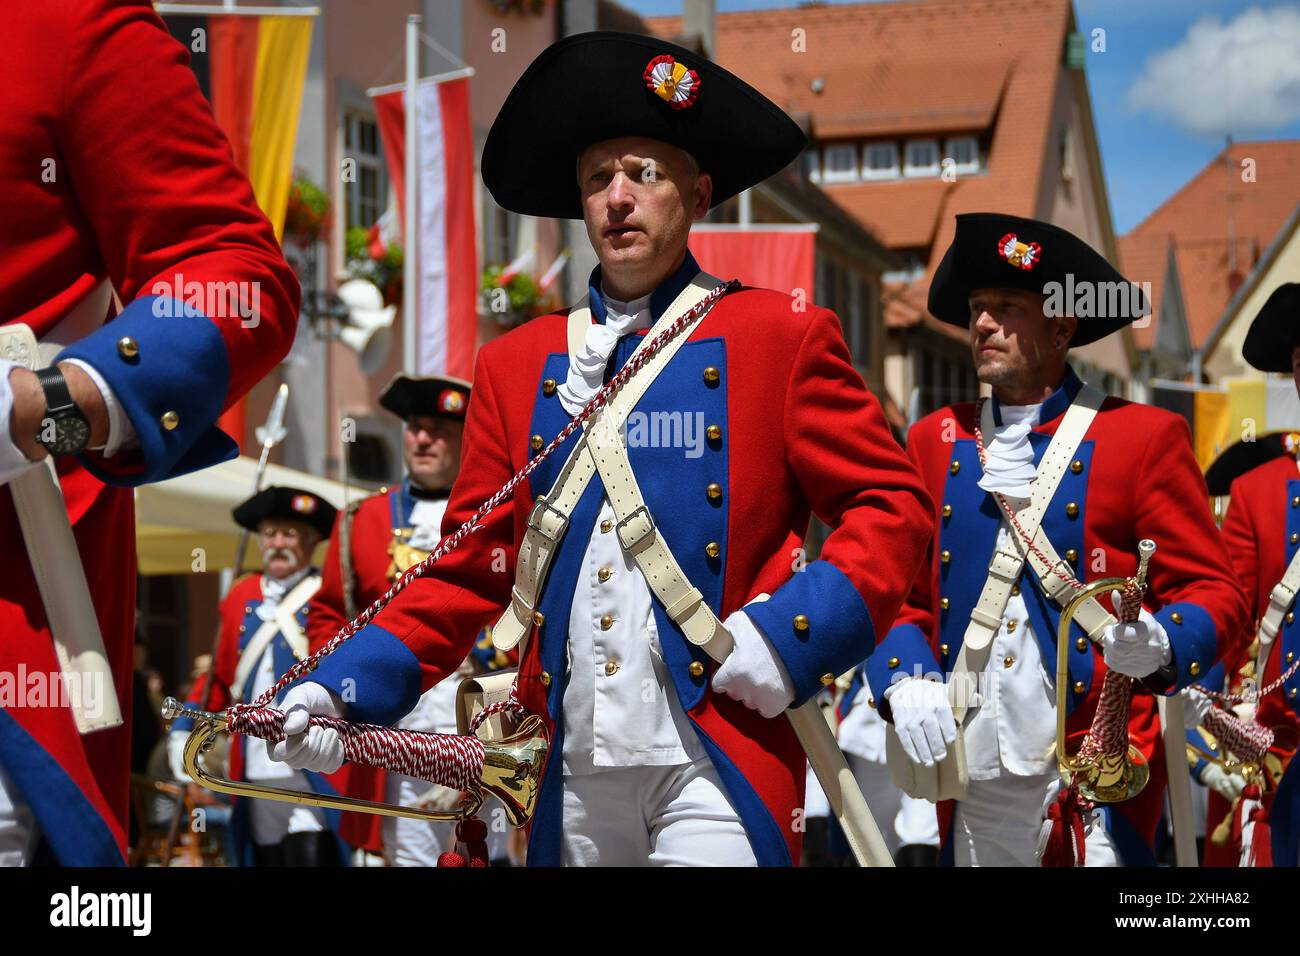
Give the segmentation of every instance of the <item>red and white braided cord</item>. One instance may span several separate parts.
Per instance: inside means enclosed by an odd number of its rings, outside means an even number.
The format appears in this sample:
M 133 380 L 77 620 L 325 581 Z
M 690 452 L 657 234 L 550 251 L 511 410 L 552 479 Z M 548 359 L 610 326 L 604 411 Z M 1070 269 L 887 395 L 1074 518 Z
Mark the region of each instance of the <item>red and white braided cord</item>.
M 288 686 L 311 672 L 326 657 L 363 628 L 397 596 L 443 557 L 458 547 L 503 502 L 509 500 L 516 487 L 608 401 L 656 352 L 689 324 L 708 312 L 723 296 L 741 287 L 735 278 L 710 292 L 705 298 L 658 333 L 621 368 L 538 454 L 480 506 L 474 515 L 417 564 L 411 567 L 382 595 L 313 654 L 294 664 L 279 680 L 249 705 L 236 705 L 228 710 L 230 731 L 277 740 L 282 738 L 283 714 L 266 706 Z M 476 736 L 441 735 L 354 724 L 332 718 L 312 717 L 311 724 L 336 729 L 343 735 L 347 760 L 384 767 L 454 788 L 467 789 L 477 784 L 483 761 L 483 746 Z M 512 708 L 524 713 L 511 691 L 511 699 L 492 706 L 478 716 L 479 723 L 489 714 Z
M 378 767 L 459 790 L 476 789 L 480 779 L 484 760 L 484 745 L 477 737 L 416 732 L 373 725 L 352 723 L 335 717 L 312 716 L 310 725 L 336 730 L 342 739 L 345 757 L 349 761 Z M 230 732 L 275 741 L 284 739 L 284 713 L 276 709 L 241 705 L 230 710 L 228 726 Z

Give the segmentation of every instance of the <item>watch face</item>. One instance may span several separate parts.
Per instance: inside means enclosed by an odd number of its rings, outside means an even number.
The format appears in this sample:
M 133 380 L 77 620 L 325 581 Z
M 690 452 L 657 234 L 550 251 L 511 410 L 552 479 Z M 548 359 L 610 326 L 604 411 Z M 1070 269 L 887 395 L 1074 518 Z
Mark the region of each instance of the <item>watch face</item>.
M 38 441 L 55 457 L 79 453 L 86 447 L 90 437 L 89 423 L 78 413 L 54 418 L 54 437 L 52 441 L 43 441 L 44 433 Z

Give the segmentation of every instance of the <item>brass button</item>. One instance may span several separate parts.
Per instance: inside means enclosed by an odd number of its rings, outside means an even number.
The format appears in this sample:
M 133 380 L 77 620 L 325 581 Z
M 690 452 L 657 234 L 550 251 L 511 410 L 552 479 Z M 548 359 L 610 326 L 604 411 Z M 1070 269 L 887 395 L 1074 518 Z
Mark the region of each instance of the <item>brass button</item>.
M 1077 518 L 1079 511 L 1078 503 L 1071 502 L 1067 504 L 1066 511 L 1067 516 L 1071 519 Z
M 960 462 L 955 460 L 950 463 L 950 474 L 955 475 L 960 471 Z
M 1018 584 L 1013 584 L 1011 591 L 1012 596 L 1018 596 L 1020 593 L 1020 589 Z
M 900 659 L 896 656 L 888 658 L 887 665 L 889 669 L 896 669 L 900 663 Z
M 612 659 L 606 662 L 604 670 L 607 677 L 611 677 L 615 675 L 619 668 L 619 663 L 615 660 Z
M 544 687 L 550 687 L 552 680 L 551 675 L 547 672 L 543 671 L 540 676 L 540 681 Z
M 941 655 L 946 656 L 949 654 L 950 646 L 946 643 L 940 645 Z
M 1006 622 L 1006 626 L 1008 633 L 1014 633 L 1017 627 L 1018 623 L 1016 619 L 1008 619 Z
M 697 679 L 703 676 L 705 668 L 703 664 L 699 661 L 692 661 L 688 669 L 690 676 Z
M 1285 659 L 1286 663 L 1289 664 L 1293 662 L 1294 658 L 1294 652 L 1287 652 Z
M 940 603 L 941 609 L 945 610 L 949 609 L 950 603 L 949 599 L 946 597 L 942 597 Z
M 612 530 L 613 526 L 613 522 L 610 520 L 602 520 L 600 527 L 602 533 L 608 533 Z
M 1065 557 L 1068 562 L 1073 563 L 1077 560 L 1078 556 L 1077 550 L 1072 548 L 1066 550 Z
M 712 385 L 716 385 L 720 378 L 719 372 L 716 367 L 711 366 L 704 368 L 703 377 L 705 383 Z
M 543 626 L 545 618 L 542 612 L 536 611 L 533 616 L 535 625 L 539 627 Z
M 252 605 L 246 605 L 244 609 L 244 614 L 246 615 L 252 613 Z
M 868 698 L 867 704 L 869 708 L 874 709 L 876 708 L 876 703 L 874 698 Z
M 139 355 L 139 349 L 138 344 L 135 339 L 129 336 L 125 336 L 117 341 L 117 349 L 121 358 L 129 360 L 134 359 Z
M 1300 533 L 1293 532 L 1290 536 L 1290 543 L 1294 544 L 1300 541 Z
M 829 687 L 835 683 L 835 675 L 831 673 L 826 673 L 821 676 L 820 681 L 823 686 Z
M 952 506 L 949 504 L 945 504 L 942 508 L 942 516 L 945 518 L 950 518 L 953 512 Z
M 809 627 L 809 620 L 807 616 L 803 614 L 798 614 L 793 619 L 793 625 L 796 631 L 807 631 Z
M 709 499 L 716 501 L 722 497 L 722 491 L 721 486 L 717 483 L 710 483 L 706 489 L 706 493 Z
M 711 558 L 716 558 L 720 556 L 721 550 L 719 543 L 711 540 L 705 547 L 706 555 Z
M 1190 676 L 1195 676 L 1199 675 L 1201 668 L 1199 662 L 1194 661 L 1189 664 L 1189 668 L 1188 668 Z
M 718 441 L 721 439 L 722 433 L 721 427 L 715 424 L 707 427 L 706 434 L 707 439 L 711 441 Z
M 951 561 L 951 552 L 946 549 L 941 552 L 940 557 L 941 563 L 946 564 Z
M 1287 613 L 1286 618 L 1286 623 L 1291 625 L 1294 621 L 1295 615 L 1293 611 Z
M 607 582 L 613 573 L 609 567 L 603 567 L 598 570 L 598 580 L 602 583 Z
M 540 451 L 544 446 L 544 441 L 541 435 L 535 433 L 530 439 L 530 445 L 533 451 Z
M 1073 688 L 1075 694 L 1081 694 L 1085 693 L 1086 687 L 1083 681 L 1079 680 L 1074 683 Z
M 1297 697 L 1297 688 L 1291 688 L 1288 693 L 1288 697 L 1293 700 Z
M 1086 650 L 1088 646 L 1088 642 L 1086 638 L 1080 636 L 1076 641 L 1076 651 L 1082 652 Z
M 600 622 L 600 626 L 602 630 L 607 631 L 613 626 L 614 620 L 613 616 L 608 614 L 601 617 Z
M 556 392 L 557 384 L 555 380 L 550 378 L 543 380 L 542 387 L 543 394 L 548 397 L 552 396 Z
M 1171 613 L 1170 617 L 1172 622 L 1177 625 L 1181 625 L 1183 622 L 1183 617 L 1180 612 L 1175 611 Z
M 170 409 L 161 416 L 160 421 L 163 428 L 168 431 L 173 430 L 178 426 L 180 422 L 178 413 Z
M 1291 505 L 1293 508 L 1300 507 L 1300 496 L 1294 496 L 1291 501 Z
M 1083 462 L 1077 459 L 1072 462 L 1070 467 L 1072 472 L 1077 475 L 1083 471 Z
M 1010 668 L 1014 665 L 1016 660 L 1013 655 L 1008 655 L 1003 659 L 1004 668 Z
M 240 624 L 237 632 L 241 634 L 246 633 L 247 628 L 245 624 Z

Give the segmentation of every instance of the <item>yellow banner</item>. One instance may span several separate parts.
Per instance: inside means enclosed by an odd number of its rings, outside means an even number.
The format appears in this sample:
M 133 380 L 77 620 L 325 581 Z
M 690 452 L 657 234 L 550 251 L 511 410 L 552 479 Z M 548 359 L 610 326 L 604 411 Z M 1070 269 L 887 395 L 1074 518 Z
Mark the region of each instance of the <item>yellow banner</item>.
M 258 203 L 273 225 L 277 239 L 282 239 L 287 204 L 292 178 L 294 152 L 311 41 L 313 18 L 297 16 L 286 17 L 268 16 L 260 19 L 253 96 L 253 125 L 250 150 L 249 176 Z

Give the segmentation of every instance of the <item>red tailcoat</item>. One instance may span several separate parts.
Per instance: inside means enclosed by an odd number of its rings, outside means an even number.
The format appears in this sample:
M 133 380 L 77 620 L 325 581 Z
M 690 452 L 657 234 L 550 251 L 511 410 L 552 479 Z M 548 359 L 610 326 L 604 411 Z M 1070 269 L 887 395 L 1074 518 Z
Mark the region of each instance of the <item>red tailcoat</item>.
M 134 426 L 140 446 L 107 460 L 93 454 L 59 462 L 60 478 L 127 725 L 82 737 L 68 708 L 20 706 L 0 711 L 0 761 L 61 863 L 110 865 L 124 860 L 127 823 L 135 563 L 133 496 L 129 486 L 166 478 L 234 457 L 235 444 L 214 426 L 219 414 L 268 372 L 289 349 L 296 324 L 298 286 L 187 65 L 187 55 L 146 2 L 48 0 L 10 6 L 0 36 L 0 208 L 0 321 L 27 323 L 41 340 L 68 345 L 57 359 L 80 358 L 101 373 Z M 0 538 L 9 543 L 0 562 L 0 672 L 57 673 L 57 659 L 8 491 L 0 491 Z M 249 320 L 236 308 L 205 310 L 206 294 L 196 302 L 173 299 L 177 275 L 183 287 L 257 289 L 261 315 Z M 112 306 L 64 321 L 107 280 L 125 307 L 114 319 Z
M 1043 518 L 1042 528 L 1058 553 L 1071 562 L 1080 581 L 1131 575 L 1136 571 L 1138 540 L 1152 537 L 1159 546 L 1150 564 L 1146 604 L 1170 635 L 1177 675 L 1167 694 L 1194 682 L 1214 665 L 1245 620 L 1246 610 L 1209 511 L 1205 482 L 1193 456 L 1186 421 L 1165 411 L 1109 397 L 1092 423 Z M 996 542 L 1001 513 L 994 499 L 977 485 L 982 473 L 974 440 L 975 404 L 947 406 L 917 422 L 908 434 L 908 455 L 919 468 L 936 504 L 932 517 L 938 529 L 927 572 L 920 574 L 894 627 L 866 667 L 873 693 L 887 719 L 890 711 L 883 695 L 897 674 L 947 673 L 955 663 L 971 612 L 978 599 Z M 1139 796 L 1121 806 L 1132 831 L 1112 819 L 1112 833 L 1126 861 L 1143 860 L 1142 844 L 1151 845 L 1159 818 L 1165 778 L 1156 702 L 1148 691 L 1134 696 L 1130 716 L 1130 735 L 1151 763 L 1151 780 Z M 1067 731 L 1080 732 L 1090 726 L 1107 668 L 1096 645 L 1070 648 Z M 1054 682 L 1059 608 L 1043 596 L 1028 565 L 1019 582 L 1050 679 Z M 1071 369 L 1063 386 L 1047 399 L 1030 441 L 1039 460 L 1081 384 Z M 940 804 L 941 833 L 948 837 L 952 804 Z M 1084 635 L 1075 624 L 1073 641 Z
M 1235 675 L 1256 657 L 1257 624 L 1269 606 L 1270 595 L 1300 547 L 1300 473 L 1295 460 L 1285 455 L 1252 469 L 1232 483 L 1230 504 L 1223 525 L 1223 535 L 1251 611 L 1228 660 L 1231 689 L 1238 689 Z M 1265 799 L 1270 813 L 1274 865 L 1300 866 L 1300 775 L 1291 764 L 1300 736 L 1297 702 L 1300 691 L 1300 674 L 1295 674 L 1282 686 L 1265 696 L 1257 708 L 1256 719 L 1275 733 L 1274 754 L 1287 770 Z M 1275 682 L 1300 654 L 1300 628 L 1295 623 L 1294 604 L 1273 644 L 1260 681 L 1261 687 Z M 1206 826 L 1211 833 L 1230 808 L 1216 792 L 1211 794 Z M 1237 865 L 1236 847 L 1229 847 L 1225 858 L 1207 841 L 1207 863 Z
M 721 619 L 764 591 L 773 597 L 747 611 L 781 656 L 802 703 L 821 688 L 823 675 L 845 672 L 869 653 L 898 610 L 931 534 L 930 504 L 917 475 L 889 432 L 878 404 L 852 366 L 837 317 L 823 308 L 800 309 L 789 296 L 761 289 L 746 289 L 725 296 L 706 316 L 642 399 L 636 411 L 695 416 L 721 428 L 721 437 L 694 453 L 682 447 L 629 447 L 630 459 L 653 519 L 686 574 Z M 312 678 L 336 690 L 352 680 L 352 719 L 391 722 L 462 662 L 480 628 L 496 619 L 510 598 L 515 558 L 533 500 L 549 488 L 577 437 L 572 435 L 483 526 L 321 665 Z M 714 663 L 690 643 L 655 602 L 656 619 L 673 685 L 742 820 L 759 864 L 788 865 L 799 857 L 805 757 L 787 720 L 764 718 L 709 688 Z M 552 384 L 565 381 L 568 367 L 565 314 L 542 316 L 484 346 L 479 353 L 464 439 L 462 466 L 442 529 L 453 532 L 535 455 L 532 437 L 549 441 L 568 421 Z M 604 494 L 598 476 L 579 502 L 553 561 L 540 607 L 545 623 L 533 629 L 519 675 L 520 700 L 552 723 L 552 755 L 560 751 L 568 617 L 576 578 Z M 530 864 L 560 863 L 560 763 L 549 760 L 529 841 Z M 813 511 L 833 529 L 817 561 L 803 564 L 801 546 Z M 650 298 L 656 318 L 697 269 L 691 256 Z M 618 346 L 613 363 L 625 362 L 639 337 L 627 336 Z M 593 321 L 604 321 L 598 294 L 593 297 Z M 705 493 L 712 482 L 724 490 L 718 498 Z M 795 627 L 797 615 L 807 616 L 807 628 Z

